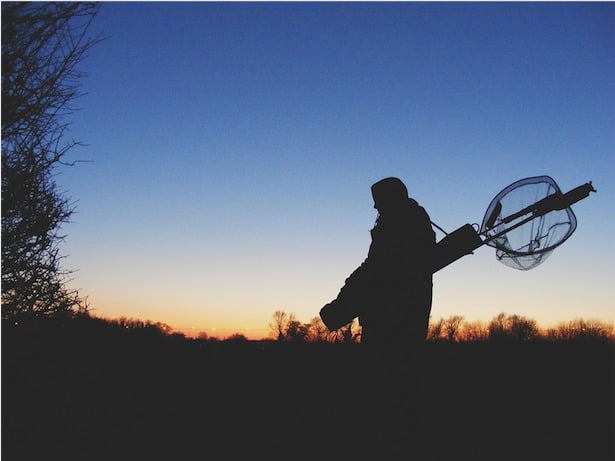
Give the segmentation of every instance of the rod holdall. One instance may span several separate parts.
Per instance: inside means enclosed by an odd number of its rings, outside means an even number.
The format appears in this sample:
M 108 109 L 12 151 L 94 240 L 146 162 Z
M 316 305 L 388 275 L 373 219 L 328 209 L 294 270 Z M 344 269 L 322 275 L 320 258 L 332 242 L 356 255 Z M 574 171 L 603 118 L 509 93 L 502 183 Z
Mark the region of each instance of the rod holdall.
M 464 256 L 472 253 L 476 249 L 483 245 L 483 241 L 472 225 L 467 224 L 450 233 L 443 238 L 436 244 L 434 257 L 433 272 L 436 272 Z

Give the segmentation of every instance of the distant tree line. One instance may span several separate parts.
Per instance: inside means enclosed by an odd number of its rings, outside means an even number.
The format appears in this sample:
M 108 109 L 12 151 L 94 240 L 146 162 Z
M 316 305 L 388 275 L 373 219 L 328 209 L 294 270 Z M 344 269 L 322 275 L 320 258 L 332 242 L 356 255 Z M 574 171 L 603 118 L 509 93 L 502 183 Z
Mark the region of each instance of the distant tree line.
M 488 322 L 474 321 L 466 321 L 463 316 L 455 315 L 430 321 L 427 341 L 448 342 L 512 341 L 549 340 L 590 340 L 611 341 L 615 340 L 615 331 L 612 324 L 596 320 L 577 319 L 560 323 L 557 327 L 541 328 L 535 320 L 515 314 L 500 313 Z M 320 342 L 351 343 L 360 342 L 361 328 L 356 318 L 350 323 L 336 331 L 330 332 L 318 316 L 306 323 L 299 322 L 294 314 L 278 310 L 273 315 L 269 327 L 272 339 L 282 342 Z
M 515 314 L 500 313 L 488 322 L 468 321 L 457 315 L 431 320 L 426 341 L 436 343 L 507 342 L 551 341 L 555 342 L 572 341 L 615 342 L 615 329 L 612 324 L 598 320 L 577 319 L 561 323 L 554 327 L 540 328 L 535 320 Z M 26 321 L 16 322 L 4 320 L 3 324 L 4 328 L 19 329 L 57 327 L 70 327 L 87 331 L 105 331 L 127 336 L 155 338 L 172 338 L 181 340 L 214 343 L 219 342 L 239 344 L 251 342 L 243 333 L 237 333 L 221 338 L 202 332 L 193 338 L 188 337 L 164 323 L 123 317 L 116 319 L 107 319 L 94 316 L 89 312 L 80 312 L 69 317 L 59 316 L 32 318 Z M 304 343 L 355 344 L 360 343 L 361 327 L 356 319 L 334 332 L 329 331 L 320 318 L 315 317 L 306 323 L 300 322 L 293 313 L 289 313 L 276 309 L 269 324 L 270 336 L 261 340 L 279 343 L 292 344 Z

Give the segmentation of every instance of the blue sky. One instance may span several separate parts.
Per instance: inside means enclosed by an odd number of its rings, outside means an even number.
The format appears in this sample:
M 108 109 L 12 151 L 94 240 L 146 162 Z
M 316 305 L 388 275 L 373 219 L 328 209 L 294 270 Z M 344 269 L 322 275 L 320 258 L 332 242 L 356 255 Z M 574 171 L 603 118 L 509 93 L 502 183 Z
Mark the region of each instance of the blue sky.
M 61 171 L 57 181 L 77 203 L 77 212 L 66 228 L 65 267 L 76 270 L 72 284 L 88 297 L 94 313 L 109 317 L 127 316 L 164 322 L 179 330 L 264 335 L 274 310 L 292 312 L 305 323 L 336 295 L 345 279 L 366 256 L 375 215 L 370 194 L 370 184 L 386 176 L 399 176 L 437 224 L 450 232 L 466 223 L 480 223 L 491 198 L 507 185 L 526 176 L 551 175 L 564 191 L 591 180 L 598 192 L 573 207 L 579 222 L 577 232 L 540 267 L 523 273 L 496 262 L 493 249 L 485 246 L 435 275 L 433 317 L 461 314 L 468 320 L 488 320 L 501 312 L 524 314 L 546 325 L 581 317 L 615 321 L 611 262 L 615 259 L 613 197 L 615 165 L 615 6 L 610 3 L 414 3 L 104 2 L 91 30 L 109 37 L 92 49 L 81 68 L 88 73 L 69 134 L 88 145 L 71 151 L 71 158 L 89 161 Z

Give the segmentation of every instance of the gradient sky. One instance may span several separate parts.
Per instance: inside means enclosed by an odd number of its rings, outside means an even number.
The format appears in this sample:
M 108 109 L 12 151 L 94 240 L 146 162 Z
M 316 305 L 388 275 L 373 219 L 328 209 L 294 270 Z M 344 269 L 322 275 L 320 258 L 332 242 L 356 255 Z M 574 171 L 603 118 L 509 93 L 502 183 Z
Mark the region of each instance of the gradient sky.
M 615 144 L 615 6 L 611 3 L 234 3 L 137 3 L 105 2 L 91 30 L 109 37 L 93 49 L 81 68 L 87 73 L 69 136 L 88 144 L 71 151 L 70 158 L 88 161 L 60 171 L 57 181 L 76 202 L 78 209 L 65 229 L 65 267 L 76 270 L 72 284 L 88 297 L 95 315 L 113 318 L 123 316 L 167 323 L 178 331 L 209 333 L 221 337 L 237 332 L 252 337 L 266 336 L 274 310 L 284 310 L 305 323 L 318 315 L 321 306 L 335 298 L 345 279 L 365 259 L 376 214 L 370 194 L 371 183 L 388 176 L 399 176 L 435 222 L 449 232 L 467 223 L 480 223 L 491 199 L 506 185 L 528 176 L 549 175 L 566 191 L 591 180 L 598 192 L 573 207 L 579 223 L 575 234 L 542 265 L 528 272 L 516 271 L 496 261 L 493 248 L 484 246 L 434 275 L 433 318 L 462 315 L 469 321 L 487 321 L 501 312 L 529 316 L 545 326 L 578 318 L 615 322 L 614 245 Z

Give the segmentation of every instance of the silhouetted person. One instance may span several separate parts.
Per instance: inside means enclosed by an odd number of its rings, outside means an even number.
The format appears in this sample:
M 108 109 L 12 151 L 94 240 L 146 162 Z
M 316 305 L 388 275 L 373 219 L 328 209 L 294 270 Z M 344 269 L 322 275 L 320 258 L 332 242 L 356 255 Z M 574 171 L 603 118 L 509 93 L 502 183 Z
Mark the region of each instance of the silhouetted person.
M 359 320 L 362 327 L 362 343 L 369 347 L 376 348 L 388 353 L 394 353 L 400 349 L 412 348 L 425 341 L 432 301 L 432 255 L 435 244 L 435 237 L 428 214 L 415 200 L 409 198 L 406 186 L 397 178 L 386 178 L 373 185 L 371 189 L 374 205 L 379 214 L 371 234 L 372 239 L 367 258 L 364 263 L 372 281 L 371 305 L 366 305 L 359 313 Z
M 335 328 L 350 321 L 352 317 L 358 315 L 362 330 L 361 343 L 377 354 L 399 355 L 420 345 L 426 337 L 432 300 L 432 261 L 435 244 L 435 237 L 428 214 L 415 200 L 409 198 L 407 188 L 399 178 L 389 177 L 376 182 L 371 188 L 374 205 L 379 214 L 371 233 L 372 239 L 367 258 L 347 279 L 337 298 L 321 310 L 321 316 L 327 325 Z
M 344 316 L 357 313 L 362 327 L 361 343 L 366 352 L 364 409 L 366 420 L 366 432 L 363 436 L 369 446 L 385 450 L 399 448 L 399 444 L 405 445 L 412 408 L 411 402 L 420 398 L 416 380 L 421 369 L 417 365 L 418 354 L 426 338 L 432 299 L 432 265 L 435 237 L 428 214 L 415 200 L 409 198 L 407 188 L 399 178 L 389 177 L 372 184 L 371 190 L 378 216 L 371 233 L 371 243 L 366 260 L 347 279 L 337 298 L 320 312 L 325 323 L 332 318 L 333 326 L 345 320 Z M 338 313 L 342 313 L 339 321 L 334 315 Z

